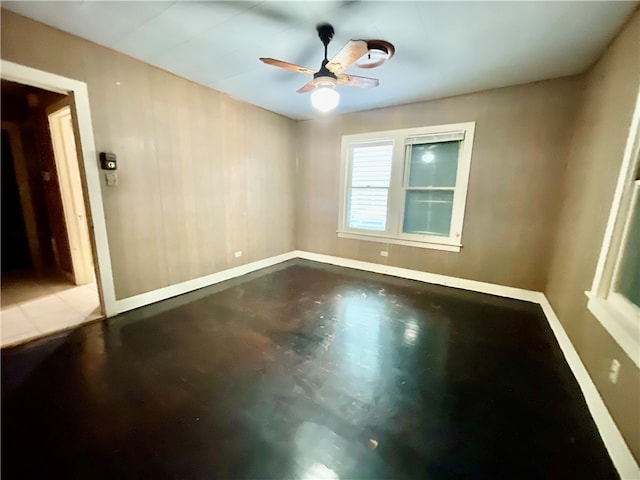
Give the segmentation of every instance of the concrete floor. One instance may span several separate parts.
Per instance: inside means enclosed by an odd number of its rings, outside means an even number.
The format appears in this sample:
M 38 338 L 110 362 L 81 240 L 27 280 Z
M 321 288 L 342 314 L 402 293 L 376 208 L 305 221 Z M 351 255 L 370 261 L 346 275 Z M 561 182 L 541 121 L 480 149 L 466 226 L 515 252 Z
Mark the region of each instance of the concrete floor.
M 62 334 L 2 351 L 2 478 L 96 478 L 353 479 L 357 478 L 430 479 L 611 479 L 618 478 L 577 385 L 538 305 L 308 262 L 294 261 Z

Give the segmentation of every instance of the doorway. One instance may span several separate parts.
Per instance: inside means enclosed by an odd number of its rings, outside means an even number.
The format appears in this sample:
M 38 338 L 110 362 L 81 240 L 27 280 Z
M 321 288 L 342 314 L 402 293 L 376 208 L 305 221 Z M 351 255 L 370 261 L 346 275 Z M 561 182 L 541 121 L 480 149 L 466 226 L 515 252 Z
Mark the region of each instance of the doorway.
M 18 183 L 16 177 L 15 167 L 9 142 L 9 131 L 2 128 L 1 177 L 1 228 L 2 235 L 1 248 L 1 261 L 2 271 L 32 268 L 32 261 L 28 246 L 28 238 L 26 232 L 24 219 L 22 212 Z
M 73 112 L 69 96 L 2 79 L 1 85 L 2 99 L 2 275 L 0 304 L 2 312 L 2 346 L 16 343 L 103 317 L 94 270 L 94 260 L 85 210 L 81 171 L 76 153 Z

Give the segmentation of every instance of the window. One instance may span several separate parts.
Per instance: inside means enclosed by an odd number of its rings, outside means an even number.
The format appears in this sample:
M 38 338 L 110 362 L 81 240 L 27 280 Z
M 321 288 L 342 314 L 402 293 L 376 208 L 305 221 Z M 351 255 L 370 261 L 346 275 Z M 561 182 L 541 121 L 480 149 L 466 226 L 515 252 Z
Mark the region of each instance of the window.
M 635 363 L 640 367 L 640 157 L 640 95 L 634 121 L 624 158 L 596 273 L 591 291 L 586 293 L 589 298 L 588 308 Z
M 351 171 L 348 195 L 348 226 L 353 229 L 377 231 L 386 231 L 386 216 L 391 175 L 392 157 L 392 143 L 388 141 L 377 143 L 354 145 L 350 152 L 351 160 Z
M 342 142 L 342 169 L 341 210 L 337 236 L 453 251 L 460 251 L 462 231 L 475 122 L 343 136 Z

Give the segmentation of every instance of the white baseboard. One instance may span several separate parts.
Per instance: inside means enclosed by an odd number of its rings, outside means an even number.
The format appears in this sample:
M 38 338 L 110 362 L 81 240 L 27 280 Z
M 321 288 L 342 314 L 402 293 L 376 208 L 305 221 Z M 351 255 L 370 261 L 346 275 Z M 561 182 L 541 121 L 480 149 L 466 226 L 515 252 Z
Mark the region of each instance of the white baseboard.
M 292 259 L 297 257 L 293 251 L 286 253 L 264 259 L 239 266 L 180 283 L 116 301 L 116 309 L 117 313 L 121 313 L 183 294 L 249 273 L 267 267 Z
M 566 360 L 583 393 L 586 402 L 592 417 L 599 431 L 601 437 L 622 480 L 640 479 L 640 468 L 613 419 L 589 374 L 544 293 L 539 293 L 540 298 L 539 303 L 556 338 Z
M 414 270 L 332 256 L 297 250 L 294 255 L 299 258 L 366 271 L 383 274 L 440 285 L 505 297 L 538 303 L 538 292 L 472 280 Z
M 123 312 L 208 286 L 295 258 L 299 258 L 318 262 L 451 287 L 536 303 L 540 305 L 568 364 L 582 391 L 591 415 L 597 427 L 610 456 L 622 479 L 640 479 L 640 469 L 602 399 L 578 354 L 544 294 L 540 292 L 499 285 L 402 268 L 297 250 L 219 272 L 175 285 L 116 301 L 118 313 Z

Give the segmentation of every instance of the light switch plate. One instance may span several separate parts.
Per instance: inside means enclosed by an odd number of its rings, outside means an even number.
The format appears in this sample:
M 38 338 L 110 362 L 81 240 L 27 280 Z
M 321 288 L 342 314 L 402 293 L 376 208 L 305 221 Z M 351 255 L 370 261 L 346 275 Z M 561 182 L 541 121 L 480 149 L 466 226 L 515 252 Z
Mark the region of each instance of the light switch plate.
M 118 177 L 117 173 L 113 172 L 109 172 L 105 174 L 106 184 L 108 186 L 117 186 L 118 184 Z

